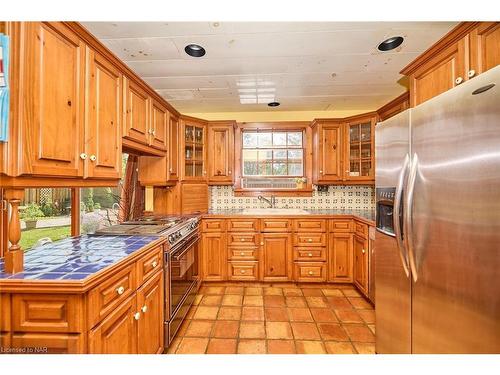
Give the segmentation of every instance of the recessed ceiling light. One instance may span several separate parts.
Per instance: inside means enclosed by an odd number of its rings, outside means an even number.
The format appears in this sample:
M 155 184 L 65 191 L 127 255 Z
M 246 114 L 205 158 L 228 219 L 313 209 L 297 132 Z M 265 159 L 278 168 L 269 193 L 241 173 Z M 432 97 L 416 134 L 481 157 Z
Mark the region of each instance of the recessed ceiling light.
M 185 47 L 185 52 L 189 55 L 193 57 L 200 57 L 204 56 L 206 52 L 204 48 L 199 45 L 195 44 L 190 44 Z
M 276 107 L 280 105 L 280 103 L 275 101 L 273 102 L 268 103 L 268 106 L 271 107 Z
M 396 36 L 389 38 L 380 43 L 377 47 L 379 51 L 387 51 L 392 50 L 398 47 L 403 43 L 404 39 L 403 37 L 399 36 Z

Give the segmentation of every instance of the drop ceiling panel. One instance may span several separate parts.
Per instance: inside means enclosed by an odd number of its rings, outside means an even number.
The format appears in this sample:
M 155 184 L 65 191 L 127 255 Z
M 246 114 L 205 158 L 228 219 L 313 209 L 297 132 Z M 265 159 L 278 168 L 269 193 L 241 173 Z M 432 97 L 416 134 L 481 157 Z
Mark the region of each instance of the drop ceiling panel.
M 457 24 L 446 22 L 218 22 L 93 22 L 83 24 L 174 106 L 182 112 L 326 110 L 347 110 L 351 109 L 374 110 L 406 90 L 398 82 L 402 77 L 398 72 Z M 394 51 L 382 53 L 375 48 L 383 39 L 400 34 L 406 41 Z M 193 58 L 184 53 L 184 46 L 190 43 L 201 44 L 208 51 L 203 58 Z M 281 101 L 281 107 L 271 109 L 264 104 L 241 104 L 252 98 L 261 101 L 275 99 Z

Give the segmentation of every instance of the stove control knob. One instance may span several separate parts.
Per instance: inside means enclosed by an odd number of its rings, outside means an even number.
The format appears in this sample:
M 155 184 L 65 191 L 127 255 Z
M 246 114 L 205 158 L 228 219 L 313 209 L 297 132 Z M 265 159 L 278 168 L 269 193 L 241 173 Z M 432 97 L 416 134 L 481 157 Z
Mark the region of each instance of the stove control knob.
M 171 244 L 174 240 L 174 238 L 172 234 L 168 236 L 168 239 Z

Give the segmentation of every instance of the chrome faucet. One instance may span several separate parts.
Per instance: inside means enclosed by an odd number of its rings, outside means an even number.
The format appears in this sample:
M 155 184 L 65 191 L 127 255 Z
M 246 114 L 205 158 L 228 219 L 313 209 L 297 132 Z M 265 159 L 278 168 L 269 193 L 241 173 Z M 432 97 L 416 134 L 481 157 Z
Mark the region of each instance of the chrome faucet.
M 276 208 L 276 198 L 275 196 L 271 196 L 270 199 L 268 199 L 264 197 L 259 195 L 258 198 L 260 201 L 264 201 L 270 205 L 270 208 Z

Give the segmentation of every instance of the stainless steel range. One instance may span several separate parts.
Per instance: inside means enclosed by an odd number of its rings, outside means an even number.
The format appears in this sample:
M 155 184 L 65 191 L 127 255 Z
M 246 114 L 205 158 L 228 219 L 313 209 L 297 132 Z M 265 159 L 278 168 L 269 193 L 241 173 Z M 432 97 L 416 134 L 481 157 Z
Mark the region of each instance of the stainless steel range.
M 164 250 L 165 292 L 165 349 L 169 346 L 190 308 L 193 302 L 199 286 L 200 280 L 198 273 L 199 243 L 199 218 L 195 216 L 146 216 L 138 219 L 102 229 L 95 234 L 128 235 L 155 235 L 168 238 Z

